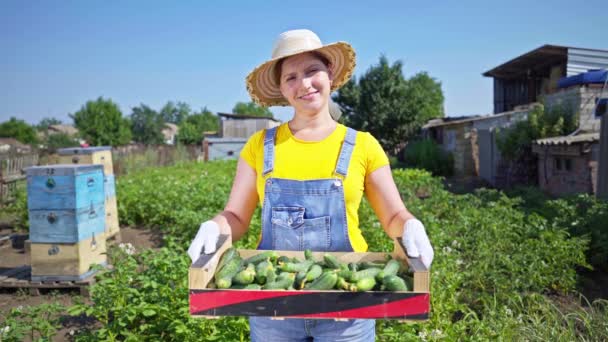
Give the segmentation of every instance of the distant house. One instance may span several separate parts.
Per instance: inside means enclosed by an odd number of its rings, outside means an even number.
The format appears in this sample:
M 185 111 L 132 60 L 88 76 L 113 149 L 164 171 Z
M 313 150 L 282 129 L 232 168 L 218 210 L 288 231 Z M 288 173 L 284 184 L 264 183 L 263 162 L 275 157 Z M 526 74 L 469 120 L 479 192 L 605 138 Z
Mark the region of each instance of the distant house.
M 171 123 L 165 123 L 165 127 L 161 131 L 164 137 L 164 140 L 166 144 L 170 145 L 174 145 L 176 142 L 177 135 L 179 131 L 179 127 L 175 124 Z
M 492 185 L 500 187 L 509 186 L 515 183 L 528 183 L 531 176 L 538 179 L 539 184 L 543 187 L 543 181 L 551 176 L 547 174 L 541 174 L 546 170 L 534 156 L 513 163 L 502 160 L 496 145 L 496 140 L 499 128 L 511 126 L 516 121 L 525 119 L 530 111 L 536 103 L 543 102 L 547 110 L 557 106 L 576 114 L 579 122 L 579 129 L 574 133 L 588 137 L 585 133 L 593 133 L 599 130 L 600 120 L 594 114 L 595 104 L 601 93 L 601 85 L 605 79 L 605 71 L 593 71 L 597 69 L 608 69 L 608 50 L 589 49 L 552 45 L 544 45 L 506 62 L 482 74 L 487 77 L 492 77 L 494 84 L 493 115 L 458 118 L 454 120 L 430 121 L 423 128 L 427 136 L 435 140 L 446 150 L 454 152 L 454 167 L 456 176 L 478 175 Z M 598 144 L 594 141 L 557 137 L 554 142 L 558 145 L 565 144 Z M 542 146 L 552 146 L 541 150 L 550 155 L 557 150 L 546 140 Z M 577 169 L 580 177 L 592 179 L 587 173 L 595 171 L 589 167 L 585 174 L 581 174 L 581 169 Z M 594 154 L 587 154 L 584 147 L 580 159 L 593 158 Z M 534 151 L 541 151 L 538 147 L 534 147 Z M 557 154 L 549 158 L 558 159 Z
M 598 167 L 599 141 L 600 135 L 598 131 L 591 133 L 585 133 L 569 136 L 563 136 L 541 139 L 537 140 L 533 146 L 533 152 L 538 155 L 538 180 L 540 188 L 551 195 L 563 195 L 577 193 L 596 193 L 598 180 Z
M 24 144 L 13 138 L 0 138 L 0 154 L 8 155 L 9 154 L 26 154 L 31 152 L 32 148 L 28 145 Z
M 49 135 L 62 133 L 67 135 L 71 137 L 74 137 L 78 135 L 78 129 L 73 126 L 69 125 L 61 124 L 58 124 L 54 125 L 49 125 L 48 128 L 48 133 Z
M 220 137 L 231 138 L 247 138 L 259 130 L 270 128 L 280 125 L 280 121 L 273 118 L 248 115 L 218 113 L 218 117 L 220 118 L 219 133 Z
M 259 130 L 271 128 L 280 125 L 280 121 L 273 118 L 248 115 L 222 113 L 218 113 L 219 121 L 219 130 L 216 137 L 205 136 L 203 143 L 203 148 L 204 160 L 229 159 L 237 159 L 241 150 L 249 137 Z

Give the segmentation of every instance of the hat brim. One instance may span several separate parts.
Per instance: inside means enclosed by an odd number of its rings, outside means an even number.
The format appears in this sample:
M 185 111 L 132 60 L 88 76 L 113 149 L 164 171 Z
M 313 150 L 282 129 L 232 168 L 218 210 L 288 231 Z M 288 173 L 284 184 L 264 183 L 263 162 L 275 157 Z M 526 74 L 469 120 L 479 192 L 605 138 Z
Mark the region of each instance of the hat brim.
M 289 105 L 288 101 L 281 94 L 279 85 L 274 76 L 274 67 L 279 60 L 306 52 L 318 51 L 327 57 L 332 66 L 333 72 L 333 80 L 331 88 L 332 93 L 346 83 L 351 77 L 356 64 L 355 52 L 351 45 L 345 42 L 335 42 L 316 49 L 310 49 L 299 51 L 272 59 L 256 67 L 246 78 L 246 87 L 253 101 L 262 106 L 285 106 Z

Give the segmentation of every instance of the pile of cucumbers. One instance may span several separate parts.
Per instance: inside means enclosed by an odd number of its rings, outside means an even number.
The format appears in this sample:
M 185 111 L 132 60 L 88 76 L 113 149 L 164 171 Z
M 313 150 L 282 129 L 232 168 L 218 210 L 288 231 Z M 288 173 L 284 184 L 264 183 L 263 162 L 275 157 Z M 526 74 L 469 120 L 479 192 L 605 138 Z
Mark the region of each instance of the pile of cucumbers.
M 221 289 L 281 290 L 340 290 L 356 292 L 363 291 L 410 291 L 412 287 L 412 277 L 403 268 L 398 260 L 392 259 L 387 253 L 385 261 L 381 261 L 354 263 L 341 263 L 331 254 L 325 253 L 322 260 L 314 260 L 311 250 L 304 250 L 305 260 L 280 256 L 277 251 L 265 251 L 243 260 L 236 248 L 231 247 L 222 255 L 215 273 L 215 287 Z

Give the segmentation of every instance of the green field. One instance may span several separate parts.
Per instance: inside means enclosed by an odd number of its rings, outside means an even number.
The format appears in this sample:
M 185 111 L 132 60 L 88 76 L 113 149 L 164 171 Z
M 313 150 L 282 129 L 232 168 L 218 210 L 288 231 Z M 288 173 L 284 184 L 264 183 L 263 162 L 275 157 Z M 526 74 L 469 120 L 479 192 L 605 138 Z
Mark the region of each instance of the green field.
M 535 202 L 532 196 L 516 197 L 493 190 L 482 189 L 472 194 L 454 195 L 443 188 L 441 181 L 420 170 L 394 170 L 393 175 L 406 205 L 426 226 L 435 250 L 431 281 L 431 319 L 424 323 L 410 324 L 388 321 L 377 321 L 377 341 L 434 340 L 454 341 L 465 340 L 597 341 L 608 340 L 608 310 L 605 299 L 589 303 L 577 294 L 578 270 L 606 267 L 606 233 L 600 230 L 602 222 L 608 222 L 608 204 L 584 195 L 570 199 Z M 190 261 L 185 251 L 202 221 L 209 219 L 222 209 L 229 193 L 236 164 L 232 162 L 213 162 L 203 164 L 190 163 L 132 173 L 117 180 L 117 192 L 121 225 L 154 228 L 164 233 L 164 247 L 159 250 L 146 250 L 133 253 L 126 249 L 112 248 L 108 253 L 114 269 L 101 274 L 92 291 L 93 305 L 77 304 L 69 308 L 47 305 L 43 309 L 25 308 L 12 310 L 7 317 L 0 317 L 0 341 L 20 341 L 34 329 L 50 336 L 61 323 L 53 318 L 62 315 L 89 315 L 97 322 L 88 329 L 77 332 L 73 339 L 80 341 L 248 341 L 248 324 L 246 318 L 228 318 L 213 320 L 189 318 L 187 276 Z M 364 200 L 359 211 L 361 228 L 372 252 L 391 251 L 394 244 L 384 233 L 370 206 Z M 255 248 L 260 228 L 259 208 L 255 214 L 248 234 L 235 245 L 240 248 Z M 22 195 L 12 209 L 23 217 L 24 199 Z M 33 325 L 36 319 L 44 320 L 52 326 L 45 329 Z M 415 194 L 425 194 L 420 200 Z

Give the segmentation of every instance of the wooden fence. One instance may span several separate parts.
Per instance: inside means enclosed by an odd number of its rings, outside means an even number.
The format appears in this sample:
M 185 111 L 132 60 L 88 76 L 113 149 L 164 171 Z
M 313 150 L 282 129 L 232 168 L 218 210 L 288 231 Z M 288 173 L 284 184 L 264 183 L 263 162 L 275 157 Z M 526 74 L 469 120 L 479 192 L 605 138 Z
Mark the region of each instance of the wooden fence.
M 38 165 L 39 159 L 39 155 L 35 152 L 34 154 L 20 155 L 13 156 L 9 155 L 5 156 L 0 156 L 0 205 L 12 201 L 20 180 L 26 179 L 25 168 L 36 165 Z

